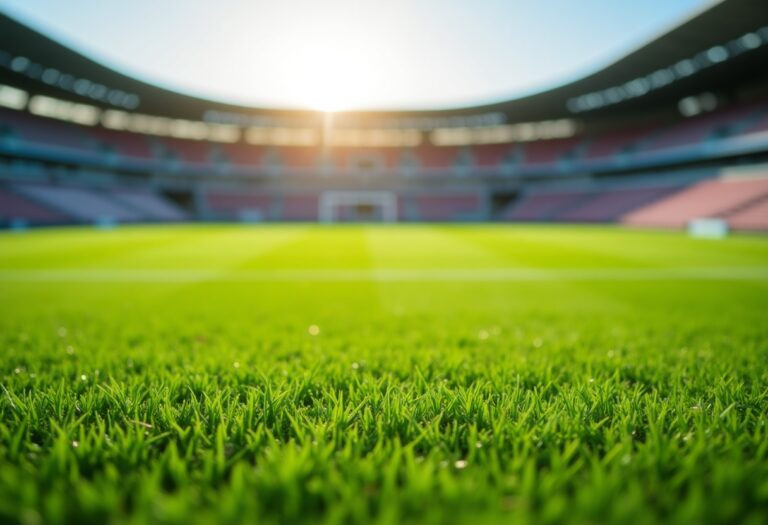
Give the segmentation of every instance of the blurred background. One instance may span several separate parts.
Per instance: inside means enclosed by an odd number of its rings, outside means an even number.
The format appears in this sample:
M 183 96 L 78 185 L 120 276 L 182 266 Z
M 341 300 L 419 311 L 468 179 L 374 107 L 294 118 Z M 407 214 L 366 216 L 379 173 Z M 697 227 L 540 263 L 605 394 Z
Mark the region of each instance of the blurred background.
M 290 2 L 189 1 L 181 11 L 175 2 L 5 1 L 0 1 L 0 226 L 15 229 L 47 225 L 203 221 L 272 222 L 489 222 L 619 223 L 639 227 L 689 229 L 695 234 L 719 236 L 731 230 L 768 231 L 768 4 L 762 0 L 647 2 L 631 5 L 606 1 L 472 4 L 463 2 L 330 2 Z

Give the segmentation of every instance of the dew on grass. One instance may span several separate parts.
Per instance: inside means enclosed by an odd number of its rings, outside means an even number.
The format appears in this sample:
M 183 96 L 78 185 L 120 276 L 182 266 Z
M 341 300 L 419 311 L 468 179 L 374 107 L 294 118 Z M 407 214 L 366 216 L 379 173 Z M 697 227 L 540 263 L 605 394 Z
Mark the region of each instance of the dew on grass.
M 72 448 L 78 448 L 79 446 L 79 442 L 75 440 L 71 443 Z
M 454 467 L 459 470 L 461 470 L 467 467 L 467 461 L 465 460 L 458 460 L 454 463 Z
M 316 336 L 320 334 L 320 329 L 318 325 L 313 325 L 308 326 L 308 334 L 311 336 Z

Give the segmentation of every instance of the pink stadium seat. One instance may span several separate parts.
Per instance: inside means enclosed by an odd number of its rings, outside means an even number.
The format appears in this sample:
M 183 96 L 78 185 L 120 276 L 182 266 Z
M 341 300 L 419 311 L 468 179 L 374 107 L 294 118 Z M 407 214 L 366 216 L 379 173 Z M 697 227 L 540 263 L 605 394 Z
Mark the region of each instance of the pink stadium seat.
M 727 219 L 730 226 L 735 229 L 742 230 L 768 231 L 768 196 L 734 213 L 728 215 Z
M 9 221 L 20 219 L 33 224 L 50 224 L 67 222 L 68 218 L 66 215 L 45 206 L 14 192 L 4 188 L 0 188 L 0 221 Z
M 51 119 L 39 117 L 30 114 L 7 110 L 0 110 L 0 124 L 10 127 L 18 139 L 27 144 L 45 146 L 46 148 L 76 151 L 96 151 L 96 142 L 90 139 L 87 135 L 84 127 Z
M 421 220 L 434 221 L 443 221 L 459 219 L 474 214 L 479 214 L 482 210 L 482 200 L 479 194 L 473 193 L 444 193 L 442 194 L 430 194 L 418 195 L 413 198 L 413 203 L 417 210 L 418 216 Z
M 264 158 L 265 148 L 261 146 L 250 145 L 248 144 L 239 143 L 235 144 L 223 144 L 220 147 L 229 163 L 236 166 L 251 167 L 260 166 Z
M 650 203 L 679 190 L 679 186 L 668 186 L 664 187 L 632 187 L 600 190 L 583 202 L 579 203 L 560 214 L 555 216 L 553 220 L 559 220 L 571 222 L 609 222 L 630 211 L 639 207 Z
M 636 128 L 611 132 L 607 132 L 598 136 L 591 140 L 586 149 L 583 158 L 587 160 L 591 160 L 611 157 L 617 154 L 623 149 L 627 147 L 640 138 L 647 135 L 653 128 L 646 126 Z
M 114 149 L 116 153 L 123 157 L 148 160 L 154 158 L 149 139 L 146 135 L 135 133 L 116 131 L 104 128 L 97 127 L 88 131 L 90 135 L 99 141 L 106 144 Z
M 581 139 L 574 137 L 561 139 L 541 140 L 525 143 L 524 148 L 524 159 L 526 163 L 535 164 L 553 163 L 561 160 L 563 156 L 574 148 Z
M 747 105 L 715 112 L 690 118 L 654 134 L 638 147 L 638 151 L 651 151 L 668 149 L 699 144 L 714 134 L 719 128 L 736 124 L 753 113 L 756 108 L 752 105 Z
M 179 160 L 184 163 L 199 164 L 211 163 L 210 147 L 209 143 L 202 141 L 186 140 L 170 138 L 162 139 L 163 145 L 170 151 L 176 154 Z
M 316 221 L 319 216 L 319 196 L 314 194 L 285 194 L 282 199 L 281 219 L 293 221 Z
M 516 144 L 494 144 L 492 145 L 480 145 L 472 147 L 472 152 L 475 165 L 485 167 L 485 166 L 494 167 L 501 165 L 516 148 Z
M 396 147 L 366 148 L 334 147 L 328 151 L 333 168 L 348 169 L 358 169 L 362 170 L 371 169 L 382 169 L 389 170 L 398 168 L 401 153 L 401 149 Z
M 110 197 L 120 203 L 141 214 L 142 219 L 160 221 L 178 221 L 183 220 L 188 217 L 185 213 L 170 202 L 155 194 L 147 190 L 123 189 L 114 189 L 109 192 Z
M 711 217 L 726 217 L 748 207 L 768 195 L 768 178 L 748 179 L 724 179 L 710 180 L 698 183 L 682 191 L 623 216 L 622 222 L 632 225 L 650 227 L 684 227 L 691 219 Z
M 280 162 L 283 167 L 292 168 L 316 168 L 318 165 L 318 152 L 317 148 L 311 147 L 306 147 L 292 146 L 290 147 L 281 147 L 276 149 L 279 153 Z
M 415 154 L 421 167 L 429 169 L 450 168 L 455 165 L 459 154 L 459 148 L 455 147 L 441 147 L 429 145 L 423 145 L 414 149 Z
M 120 221 L 136 221 L 142 219 L 142 214 L 98 191 L 75 187 L 54 186 L 33 184 L 14 184 L 13 190 L 77 219 L 85 221 L 94 221 L 106 219 Z
M 524 196 L 522 201 L 516 203 L 502 215 L 501 219 L 513 221 L 530 221 L 551 220 L 559 212 L 575 205 L 591 195 L 591 193 L 581 190 L 573 190 L 571 191 L 559 191 L 536 193 L 532 193 Z
M 266 194 L 226 192 L 222 191 L 220 192 L 212 192 L 205 195 L 206 206 L 210 212 L 217 216 L 232 218 L 236 218 L 245 212 L 251 212 L 256 211 L 266 217 L 270 217 L 273 201 L 272 197 Z
M 739 135 L 746 135 L 755 133 L 759 133 L 768 132 L 768 112 L 762 116 L 755 121 L 745 129 L 740 132 Z

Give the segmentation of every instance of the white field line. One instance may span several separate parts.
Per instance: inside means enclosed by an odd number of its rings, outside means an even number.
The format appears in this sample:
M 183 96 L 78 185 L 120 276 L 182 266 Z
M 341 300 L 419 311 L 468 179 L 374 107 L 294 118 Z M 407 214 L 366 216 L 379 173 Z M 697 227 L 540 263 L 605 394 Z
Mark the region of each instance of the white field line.
M 230 282 L 362 282 L 372 281 L 395 282 L 485 282 L 522 281 L 654 281 L 677 280 L 768 280 L 768 267 L 682 267 L 678 268 L 562 268 L 550 269 L 530 268 L 422 269 L 414 268 L 392 269 L 310 269 L 254 270 L 158 269 L 65 269 L 61 268 L 39 269 L 10 269 L 0 270 L 0 282 L 142 282 L 177 283 L 211 281 Z

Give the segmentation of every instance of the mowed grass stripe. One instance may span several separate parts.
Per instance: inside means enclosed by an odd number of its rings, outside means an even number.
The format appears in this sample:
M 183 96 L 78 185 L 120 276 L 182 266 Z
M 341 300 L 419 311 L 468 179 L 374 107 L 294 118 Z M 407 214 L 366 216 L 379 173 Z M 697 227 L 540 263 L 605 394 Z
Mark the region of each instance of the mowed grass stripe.
M 768 280 L 768 267 L 712 267 L 708 268 L 565 268 L 551 269 L 521 268 L 437 269 L 409 268 L 363 270 L 359 269 L 321 269 L 227 270 L 223 271 L 210 269 L 62 269 L 0 270 L 0 281 L 81 282 L 187 282 L 210 281 L 237 282 L 285 281 L 307 282 L 326 281 L 351 282 L 382 281 L 401 282 L 416 281 L 431 282 L 454 281 L 460 282 L 527 281 L 559 281 L 726 280 Z

